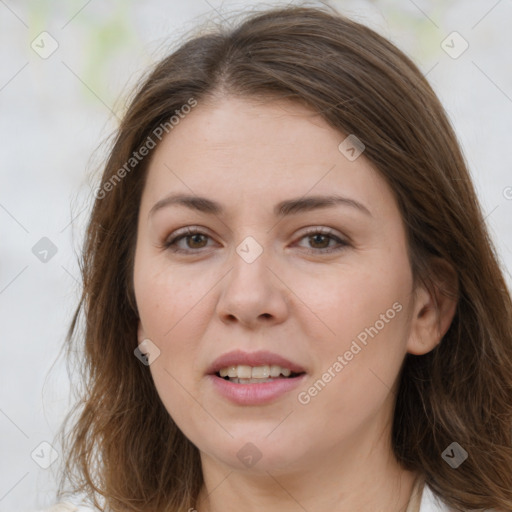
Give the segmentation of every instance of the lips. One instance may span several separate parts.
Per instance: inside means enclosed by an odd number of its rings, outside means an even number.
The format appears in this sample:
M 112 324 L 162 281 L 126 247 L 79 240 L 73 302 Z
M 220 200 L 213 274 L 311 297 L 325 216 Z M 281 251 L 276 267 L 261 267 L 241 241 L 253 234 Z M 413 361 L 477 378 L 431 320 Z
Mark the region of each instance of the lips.
M 221 369 L 232 366 L 245 365 L 253 367 L 268 365 L 275 365 L 290 369 L 292 373 L 297 374 L 305 373 L 305 369 L 299 365 L 277 354 L 268 351 L 246 352 L 240 350 L 236 350 L 224 354 L 217 358 L 213 362 L 208 368 L 206 372 L 209 375 L 216 375 Z

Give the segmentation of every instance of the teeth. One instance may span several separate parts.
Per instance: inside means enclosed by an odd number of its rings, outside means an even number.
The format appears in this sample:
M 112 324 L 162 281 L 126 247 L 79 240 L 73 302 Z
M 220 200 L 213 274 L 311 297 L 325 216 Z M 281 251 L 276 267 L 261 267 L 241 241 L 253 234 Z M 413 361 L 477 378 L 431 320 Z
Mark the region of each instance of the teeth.
M 228 377 L 231 379 L 242 379 L 247 382 L 247 381 L 255 379 L 259 382 L 266 381 L 270 378 L 276 378 L 282 375 L 288 378 L 291 374 L 291 370 L 287 368 L 284 368 L 278 365 L 266 365 L 254 367 L 246 365 L 238 365 L 223 368 L 218 372 L 222 378 Z
M 245 379 L 233 378 L 235 379 L 230 379 L 230 382 L 240 384 L 247 384 L 272 382 L 273 380 L 272 378 L 260 379 L 252 379 L 254 378 L 249 379 Z
M 275 378 L 279 376 L 281 372 L 281 367 L 277 365 L 271 365 L 270 370 L 270 376 Z
M 251 377 L 254 379 L 265 379 L 269 377 L 270 375 L 270 365 L 267 365 L 263 366 L 253 367 Z
M 281 373 L 284 375 L 282 376 L 289 377 L 291 373 L 291 370 L 283 368 L 282 370 L 281 368 Z
M 246 379 L 250 379 L 252 375 L 252 370 L 250 366 L 246 365 L 238 365 L 237 370 L 237 377 L 239 378 Z

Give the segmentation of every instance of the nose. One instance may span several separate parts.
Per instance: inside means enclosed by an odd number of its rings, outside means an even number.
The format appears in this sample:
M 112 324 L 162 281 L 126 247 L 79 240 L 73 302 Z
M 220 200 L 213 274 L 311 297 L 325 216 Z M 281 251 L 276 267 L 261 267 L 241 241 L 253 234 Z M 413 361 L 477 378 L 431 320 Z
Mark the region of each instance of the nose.
M 232 269 L 221 282 L 223 287 L 218 300 L 216 311 L 220 319 L 227 324 L 234 324 L 238 323 L 248 328 L 255 329 L 262 325 L 270 325 L 282 323 L 287 317 L 289 308 L 288 300 L 289 290 L 286 285 L 279 277 L 278 265 L 272 263 L 268 254 L 265 250 L 257 259 L 251 262 L 247 262 L 237 253 L 233 253 Z

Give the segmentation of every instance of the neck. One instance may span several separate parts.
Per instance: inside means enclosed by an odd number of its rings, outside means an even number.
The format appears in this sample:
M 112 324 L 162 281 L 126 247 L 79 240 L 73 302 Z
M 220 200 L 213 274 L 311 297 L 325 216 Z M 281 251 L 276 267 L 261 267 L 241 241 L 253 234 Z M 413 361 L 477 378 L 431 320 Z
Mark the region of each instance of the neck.
M 198 512 L 232 512 L 242 510 L 254 512 L 266 509 L 284 512 L 296 512 L 301 509 L 310 512 L 318 512 L 328 510 L 335 512 L 351 512 L 355 510 L 363 512 L 403 512 L 407 509 L 417 474 L 403 469 L 389 451 L 382 449 L 378 451 L 375 446 L 365 452 L 358 446 L 315 457 L 309 455 L 307 465 L 292 472 L 265 470 L 256 471 L 250 470 L 240 471 L 202 454 L 204 485 L 199 495 L 196 507 Z

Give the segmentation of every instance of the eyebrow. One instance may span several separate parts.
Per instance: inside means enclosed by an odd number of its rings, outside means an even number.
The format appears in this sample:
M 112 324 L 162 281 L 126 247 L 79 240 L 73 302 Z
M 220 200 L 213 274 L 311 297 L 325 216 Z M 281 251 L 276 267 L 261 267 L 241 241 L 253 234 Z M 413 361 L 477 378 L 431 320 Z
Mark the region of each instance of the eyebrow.
M 353 199 L 337 195 L 320 196 L 312 196 L 296 198 L 285 200 L 276 204 L 274 208 L 274 216 L 280 217 L 307 212 L 318 209 L 327 208 L 331 208 L 340 205 L 348 206 L 356 209 L 367 215 L 372 216 L 368 208 L 361 203 Z M 154 204 L 149 213 L 149 217 L 163 208 L 175 205 L 179 205 L 204 213 L 214 215 L 221 215 L 224 211 L 221 204 L 210 199 L 198 196 L 181 194 L 175 194 L 165 197 Z

